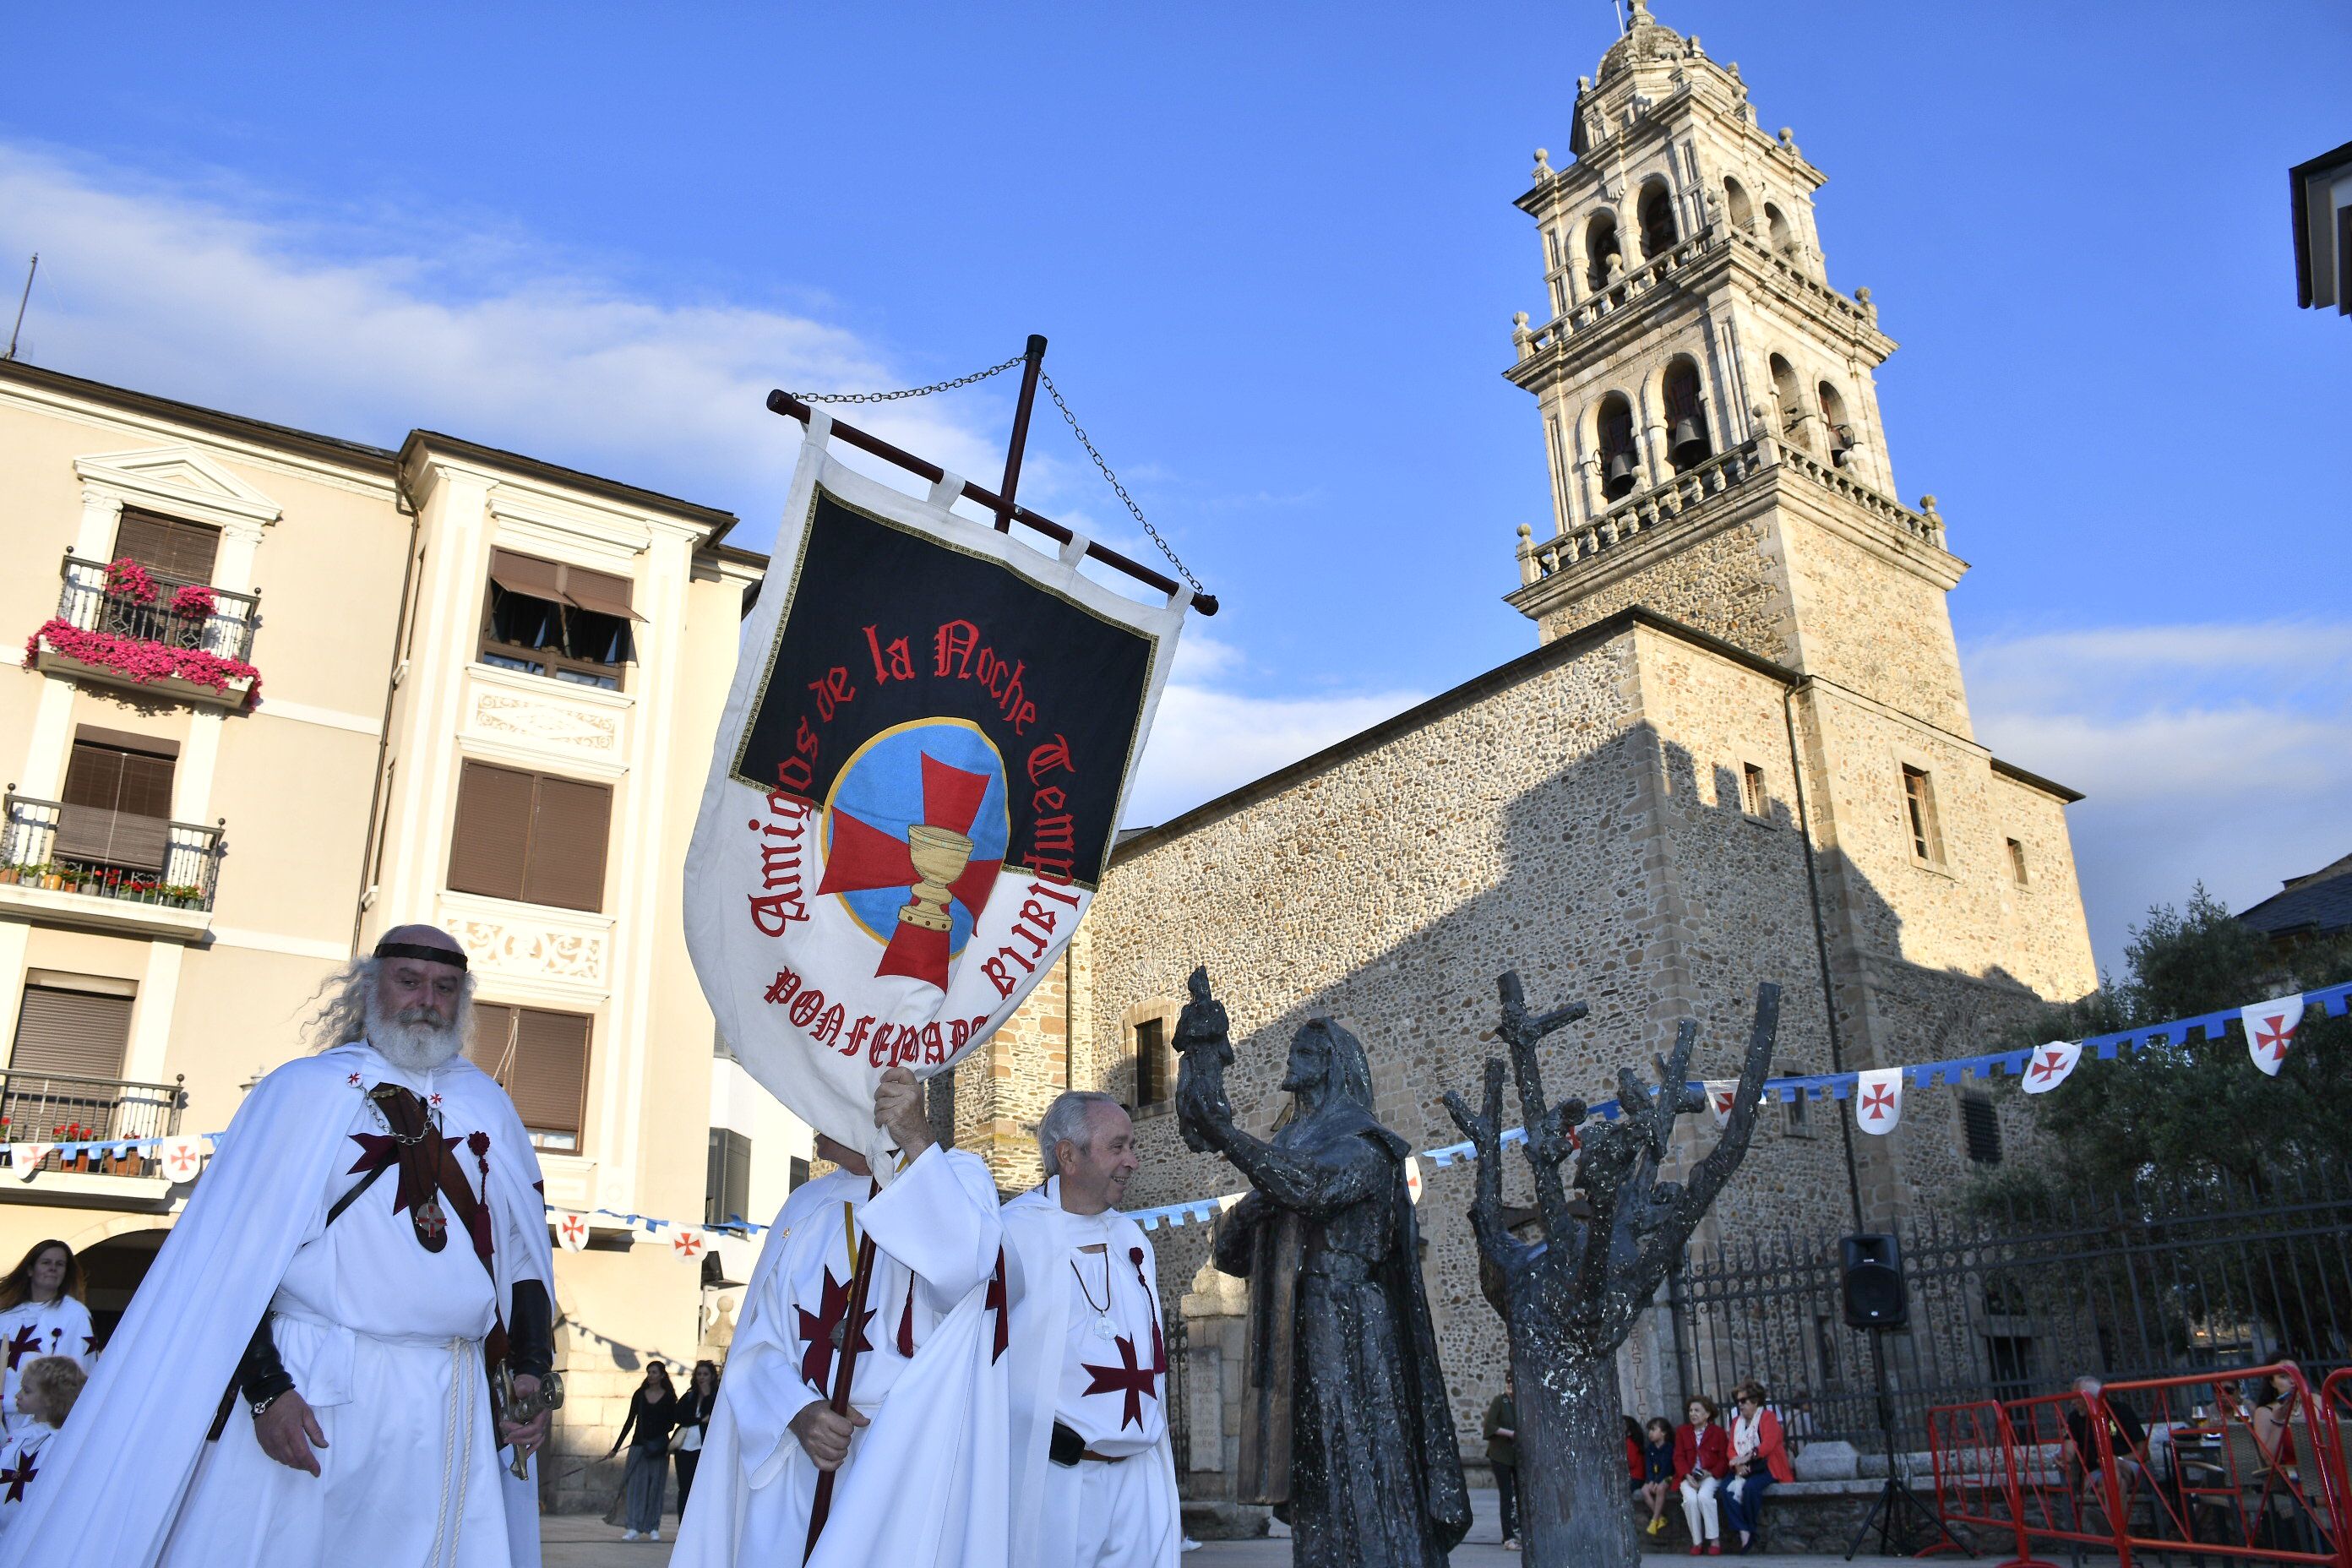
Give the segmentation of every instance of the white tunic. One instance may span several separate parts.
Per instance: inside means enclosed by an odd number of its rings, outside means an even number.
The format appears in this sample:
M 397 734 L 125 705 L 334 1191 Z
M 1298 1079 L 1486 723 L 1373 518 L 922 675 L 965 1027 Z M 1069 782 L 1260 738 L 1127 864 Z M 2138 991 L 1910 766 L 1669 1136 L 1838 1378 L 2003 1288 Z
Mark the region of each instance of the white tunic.
M 421 1245 L 410 1213 L 397 1210 L 401 1171 L 389 1168 L 331 1226 L 311 1229 L 297 1250 L 271 1302 L 272 1332 L 281 1358 L 328 1437 L 319 1479 L 279 1464 L 261 1452 L 251 1416 L 240 1403 L 199 1472 L 163 1562 L 203 1568 L 236 1563 L 323 1562 L 331 1546 L 347 1562 L 361 1542 L 367 1562 L 506 1567 L 509 1547 L 481 1342 L 495 1322 L 494 1280 L 445 1197 L 446 1244 L 436 1253 Z M 356 1159 L 362 1135 L 381 1138 L 389 1131 L 364 1090 L 387 1079 L 413 1089 L 442 1116 L 446 1159 L 479 1201 L 485 1196 L 481 1159 L 527 1160 L 537 1181 L 535 1154 L 489 1130 L 504 1124 L 502 1090 L 478 1071 L 407 1074 L 369 1050 L 352 1085 L 347 1132 Z M 494 1207 L 494 1248 L 527 1248 L 516 1215 Z M 362 1178 L 339 1168 L 327 1176 L 320 1198 L 329 1206 Z M 488 1154 L 476 1157 L 466 1140 L 478 1131 L 491 1138 Z
M 5 1534 L 20 1513 L 30 1490 L 48 1465 L 45 1451 L 58 1429 L 26 1416 L 19 1422 L 5 1444 L 0 1444 L 0 1536 Z
M 747 1296 L 673 1562 L 674 1568 L 802 1563 L 819 1472 L 788 1424 L 810 1404 L 829 1397 L 838 1356 L 833 1331 L 846 1334 L 856 1237 L 870 1228 L 877 1248 L 850 1399 L 871 1424 L 856 1432 L 835 1484 L 829 1521 L 809 1567 L 889 1561 L 897 1568 L 1001 1568 L 1004 1563 L 1002 1468 L 1003 1377 L 992 1349 L 1002 1314 L 996 1279 L 1000 1236 L 992 1183 L 974 1156 L 937 1148 L 927 1151 L 878 1195 L 868 1179 L 840 1171 L 805 1184 L 791 1197 L 768 1237 Z
M 1088 1449 L 1118 1459 L 1149 1451 L 1165 1436 L 1165 1343 L 1156 1299 L 1146 1273 L 1148 1242 L 1117 1246 L 1109 1221 L 1122 1217 L 1111 1213 L 1085 1217 L 1065 1212 L 1060 1222 L 1067 1238 L 1066 1263 L 1076 1296 L 1069 1301 L 1055 1418 L 1079 1434 Z
M 49 1302 L 26 1301 L 0 1314 L 0 1350 L 5 1350 L 5 1384 L 0 1386 L 0 1436 L 13 1436 L 27 1419 L 18 1412 L 16 1401 L 24 1368 L 36 1359 L 62 1355 L 74 1361 L 87 1372 L 94 1364 L 96 1343 L 90 1315 L 85 1304 L 63 1294 Z

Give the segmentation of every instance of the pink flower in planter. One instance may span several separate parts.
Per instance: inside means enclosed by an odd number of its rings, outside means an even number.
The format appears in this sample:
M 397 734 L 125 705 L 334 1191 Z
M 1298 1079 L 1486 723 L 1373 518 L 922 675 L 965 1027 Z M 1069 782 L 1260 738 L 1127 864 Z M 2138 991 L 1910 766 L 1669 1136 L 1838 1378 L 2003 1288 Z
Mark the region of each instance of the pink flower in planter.
M 108 592 L 142 605 L 154 603 L 158 587 L 143 565 L 134 559 L 126 556 L 117 559 L 108 566 L 106 580 Z
M 88 631 L 58 617 L 44 624 L 28 641 L 23 667 L 34 668 L 43 641 L 68 658 L 109 668 L 141 685 L 173 677 L 225 692 L 232 680 L 248 680 L 247 706 L 257 705 L 260 679 L 258 669 L 246 661 L 220 657 L 202 650 L 174 648 L 157 642 Z
M 173 615 L 190 617 L 209 617 L 216 614 L 216 599 L 213 589 L 205 584 L 190 584 L 178 587 L 168 605 Z

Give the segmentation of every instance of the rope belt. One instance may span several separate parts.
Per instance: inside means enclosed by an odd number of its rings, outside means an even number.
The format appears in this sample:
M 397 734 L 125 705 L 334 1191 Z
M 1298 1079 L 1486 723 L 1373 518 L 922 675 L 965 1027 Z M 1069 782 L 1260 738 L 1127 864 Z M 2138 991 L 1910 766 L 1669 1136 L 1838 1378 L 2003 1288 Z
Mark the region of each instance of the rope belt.
M 473 1396 L 481 1382 L 478 1342 L 460 1337 L 446 1342 L 451 1355 L 450 1393 L 444 1426 L 443 1464 L 436 1501 L 437 1510 L 430 1562 L 434 1568 L 455 1568 L 468 1490 L 476 1407 L 481 1402 Z

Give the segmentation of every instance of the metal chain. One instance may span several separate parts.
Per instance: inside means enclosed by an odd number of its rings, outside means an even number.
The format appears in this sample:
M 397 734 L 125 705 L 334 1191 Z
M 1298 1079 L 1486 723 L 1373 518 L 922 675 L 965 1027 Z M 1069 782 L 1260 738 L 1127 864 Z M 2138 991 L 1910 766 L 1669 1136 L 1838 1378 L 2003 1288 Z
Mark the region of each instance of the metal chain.
M 922 396 L 981 382 L 1023 363 L 1026 355 L 1016 355 L 1002 363 L 953 379 L 915 388 L 875 393 L 824 394 L 797 393 L 790 395 L 805 404 L 875 404 Z
M 1166 541 L 1146 518 L 1134 500 L 1118 479 L 1076 419 L 1050 377 L 1040 371 L 1040 380 L 1080 443 L 1128 510 L 1178 573 L 1195 593 L 1205 594 L 1205 589 L 1178 557 Z

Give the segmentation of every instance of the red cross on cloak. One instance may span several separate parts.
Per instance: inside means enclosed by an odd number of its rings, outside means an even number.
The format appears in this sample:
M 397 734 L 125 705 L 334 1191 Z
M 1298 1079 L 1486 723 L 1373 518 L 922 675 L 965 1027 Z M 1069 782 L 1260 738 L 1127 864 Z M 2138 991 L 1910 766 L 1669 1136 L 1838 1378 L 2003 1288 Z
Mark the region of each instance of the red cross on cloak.
M 1122 1335 L 1115 1340 L 1123 1365 L 1118 1368 L 1081 1363 L 1080 1367 L 1093 1375 L 1085 1394 L 1124 1393 L 1125 1401 L 1120 1426 L 1142 1425 L 1142 1398 L 1157 1396 L 1155 1385 L 1158 1373 L 1152 1366 L 1138 1364 L 1134 1341 Z
M 1866 1093 L 1862 1106 L 1866 1119 L 1880 1120 L 1893 1111 L 1894 1093 L 1889 1086 L 1882 1084 L 1874 1087 Z
M 38 1330 L 28 1324 L 20 1330 L 5 1345 L 6 1365 L 9 1371 L 16 1371 L 21 1361 L 27 1355 L 37 1355 L 41 1349 Z
M 2038 1080 L 2050 1078 L 2056 1074 L 2064 1061 L 2064 1052 L 2053 1047 L 2044 1058 L 2033 1064 L 2030 1069 L 2029 1076 Z
M 827 1388 L 835 1347 L 834 1336 L 847 1313 L 850 1287 L 847 1281 L 837 1281 L 826 1267 L 818 1312 L 814 1314 L 797 1308 L 798 1330 L 805 1347 L 801 1366 L 802 1375 L 810 1385 L 822 1390 Z M 856 1332 L 856 1349 L 860 1354 L 873 1348 L 864 1331 L 876 1313 L 870 1309 L 860 1315 Z
M 2284 1022 L 2284 1015 L 2275 1015 L 2263 1020 L 2263 1027 L 2256 1034 L 2255 1042 L 2257 1049 L 2270 1051 L 2273 1063 L 2283 1064 L 2284 1057 L 2293 1041 L 2294 1032 L 2292 1028 L 2283 1030 L 2281 1026 Z
M 994 1271 L 988 1287 L 983 1304 L 984 1310 L 993 1314 L 994 1321 L 992 1364 L 1003 1355 L 1009 1344 L 1009 1331 L 1007 1321 L 1007 1289 L 1003 1252 L 1000 1247 Z
M 830 843 L 819 895 L 911 887 L 919 880 L 908 840 L 862 821 L 836 805 L 830 813 Z M 958 768 L 923 753 L 920 757 L 923 806 L 921 825 L 969 835 L 991 781 L 988 775 Z M 895 922 L 876 975 L 897 974 L 921 979 L 944 990 L 949 981 L 949 932 L 899 921 Z M 1003 862 L 999 859 L 972 858 L 950 886 L 951 894 L 976 921 L 992 890 Z
M 37 1477 L 38 1472 L 34 1464 L 34 1456 L 30 1454 L 21 1456 L 17 1467 L 11 1468 L 0 1468 L 0 1483 L 5 1486 L 5 1500 L 12 1503 L 22 1502 L 26 1485 Z

